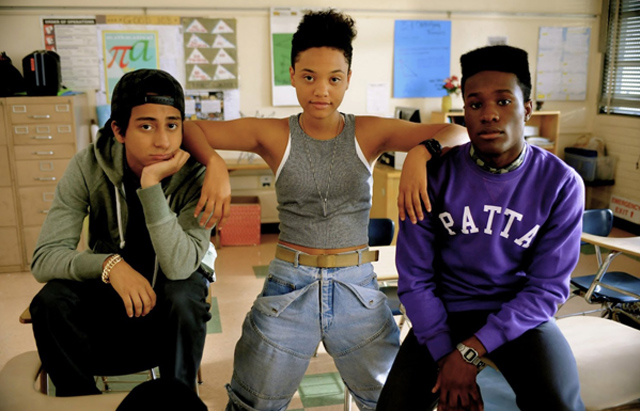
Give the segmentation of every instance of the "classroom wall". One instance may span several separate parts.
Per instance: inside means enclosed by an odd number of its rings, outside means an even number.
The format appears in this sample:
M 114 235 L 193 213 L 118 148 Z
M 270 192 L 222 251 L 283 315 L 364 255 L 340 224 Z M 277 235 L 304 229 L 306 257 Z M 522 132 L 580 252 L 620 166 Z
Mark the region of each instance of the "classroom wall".
M 395 0 L 390 6 L 388 1 L 368 0 L 352 0 L 342 9 L 356 19 L 358 36 L 354 44 L 353 77 L 341 110 L 366 115 L 366 90 L 369 83 L 392 83 L 393 41 L 394 21 L 398 19 L 450 19 L 452 23 L 451 75 L 460 75 L 459 56 L 467 51 L 485 45 L 489 36 L 507 36 L 509 44 L 526 49 L 530 54 L 531 71 L 535 73 L 538 32 L 540 26 L 586 26 L 591 28 L 591 43 L 587 95 L 586 101 L 566 102 L 545 101 L 544 110 L 561 110 L 561 147 L 572 145 L 579 136 L 594 135 L 604 138 L 612 154 L 619 155 L 617 180 L 614 188 L 594 190 L 593 196 L 605 199 L 611 192 L 640 202 L 640 172 L 634 167 L 640 153 L 639 119 L 597 115 L 597 96 L 599 92 L 602 55 L 597 51 L 601 0 L 492 0 L 488 1 L 472 0 L 429 1 L 419 0 Z M 66 16 L 73 15 L 118 14 L 137 15 L 142 14 L 217 17 L 233 17 L 237 19 L 238 56 L 241 111 L 246 114 L 285 116 L 298 112 L 299 107 L 273 107 L 271 103 L 269 6 L 311 7 L 330 7 L 340 3 L 324 0 L 282 1 L 274 4 L 264 0 L 236 0 L 232 3 L 208 0 L 184 0 L 177 5 L 176 0 L 110 0 L 110 8 L 104 8 L 105 1 L 89 0 L 57 0 L 55 8 L 46 0 L 0 0 L 0 51 L 6 51 L 19 69 L 22 57 L 34 50 L 43 48 L 40 25 L 41 17 L 48 15 Z M 431 112 L 440 110 L 440 98 L 391 99 L 387 113 L 392 116 L 395 106 L 411 106 L 420 108 L 423 121 L 428 121 Z M 454 98 L 454 108 L 462 108 L 461 98 Z

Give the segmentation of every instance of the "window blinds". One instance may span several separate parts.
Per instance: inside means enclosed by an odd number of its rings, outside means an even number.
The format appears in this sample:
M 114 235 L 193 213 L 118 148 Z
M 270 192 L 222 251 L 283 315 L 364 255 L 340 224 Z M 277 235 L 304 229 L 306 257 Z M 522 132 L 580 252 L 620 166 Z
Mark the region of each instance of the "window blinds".
M 601 97 L 599 107 L 601 113 L 635 115 L 640 117 L 640 0 L 610 0 L 608 22 Z

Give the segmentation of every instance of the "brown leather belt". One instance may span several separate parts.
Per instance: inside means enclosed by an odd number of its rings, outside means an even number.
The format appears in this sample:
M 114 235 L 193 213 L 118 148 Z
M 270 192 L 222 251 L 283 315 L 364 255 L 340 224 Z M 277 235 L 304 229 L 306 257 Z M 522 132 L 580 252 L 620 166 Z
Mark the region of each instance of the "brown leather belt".
M 378 250 L 371 250 L 355 251 L 337 254 L 329 254 L 315 255 L 307 254 L 278 246 L 276 249 L 275 257 L 284 261 L 292 263 L 295 265 L 301 265 L 322 268 L 332 268 L 356 266 L 366 263 L 377 261 L 379 252 Z

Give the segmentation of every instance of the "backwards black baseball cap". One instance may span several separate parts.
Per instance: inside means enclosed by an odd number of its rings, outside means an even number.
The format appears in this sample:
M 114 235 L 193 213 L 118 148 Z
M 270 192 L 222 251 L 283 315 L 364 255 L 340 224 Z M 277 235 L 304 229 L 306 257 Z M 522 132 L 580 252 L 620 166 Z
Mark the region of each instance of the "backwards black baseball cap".
M 118 82 L 113 91 L 111 99 L 111 121 L 115 121 L 118 126 L 126 130 L 131 114 L 132 107 L 149 103 L 166 105 L 175 107 L 180 113 L 183 120 L 185 117 L 185 106 L 183 89 L 179 82 L 167 72 L 156 69 L 139 69 L 134 71 L 126 73 Z
M 461 87 L 464 93 L 464 88 L 466 80 L 477 73 L 484 71 L 496 71 L 512 73 L 516 76 L 522 89 L 525 101 L 529 100 L 532 85 L 527 52 L 519 48 L 505 45 L 498 45 L 479 48 L 462 55 L 460 59 L 462 72 Z

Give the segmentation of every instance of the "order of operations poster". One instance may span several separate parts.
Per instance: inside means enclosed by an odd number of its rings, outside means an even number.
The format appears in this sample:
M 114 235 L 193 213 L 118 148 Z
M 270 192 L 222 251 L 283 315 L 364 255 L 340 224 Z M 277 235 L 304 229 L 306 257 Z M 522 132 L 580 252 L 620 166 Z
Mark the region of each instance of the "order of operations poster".
M 184 34 L 184 47 L 186 82 L 186 89 L 233 89 L 238 88 L 238 80 L 236 20 L 227 18 L 182 18 L 182 23 Z
M 574 101 L 586 99 L 588 61 L 589 57 L 590 27 L 540 27 L 539 34 L 536 79 L 536 99 L 543 101 L 573 100 Z
M 450 60 L 451 22 L 442 20 L 396 20 L 395 24 L 394 39 L 393 98 L 402 98 L 441 97 L 447 93 L 443 88 L 444 80 L 450 76 Z
M 42 17 L 43 38 L 45 49 L 56 52 L 60 58 L 62 84 L 67 88 L 73 90 L 96 90 L 100 88 L 99 64 L 96 52 L 98 45 L 96 35 L 96 16 L 76 17 Z
M 298 106 L 298 102 L 295 90 L 291 85 L 289 70 L 291 63 L 291 44 L 292 38 L 304 13 L 303 9 L 291 8 L 272 8 L 270 14 L 271 36 L 271 52 L 272 84 L 272 102 L 273 106 Z

